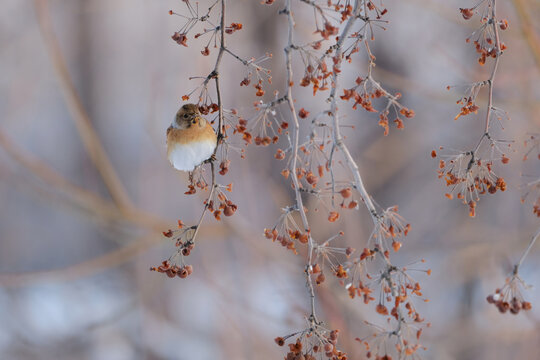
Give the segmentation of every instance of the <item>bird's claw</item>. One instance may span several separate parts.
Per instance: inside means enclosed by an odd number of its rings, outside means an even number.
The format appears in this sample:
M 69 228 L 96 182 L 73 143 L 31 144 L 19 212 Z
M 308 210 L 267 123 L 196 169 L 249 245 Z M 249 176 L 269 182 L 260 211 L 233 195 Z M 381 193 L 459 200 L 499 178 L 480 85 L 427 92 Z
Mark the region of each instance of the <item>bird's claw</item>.
M 210 163 L 216 161 L 217 159 L 215 154 L 212 154 L 208 159 L 203 162 L 206 163 Z

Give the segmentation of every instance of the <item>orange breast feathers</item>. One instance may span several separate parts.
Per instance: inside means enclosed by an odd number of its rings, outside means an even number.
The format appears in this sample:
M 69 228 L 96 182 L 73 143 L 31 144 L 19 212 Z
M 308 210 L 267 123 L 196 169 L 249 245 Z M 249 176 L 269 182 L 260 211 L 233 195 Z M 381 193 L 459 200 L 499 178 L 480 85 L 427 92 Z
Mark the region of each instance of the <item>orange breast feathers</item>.
M 196 125 L 191 126 L 185 129 L 177 129 L 171 126 L 167 130 L 167 153 L 169 161 L 176 169 L 184 171 L 192 171 L 199 165 L 212 156 L 217 143 L 217 136 L 214 130 L 207 121 L 204 127 Z

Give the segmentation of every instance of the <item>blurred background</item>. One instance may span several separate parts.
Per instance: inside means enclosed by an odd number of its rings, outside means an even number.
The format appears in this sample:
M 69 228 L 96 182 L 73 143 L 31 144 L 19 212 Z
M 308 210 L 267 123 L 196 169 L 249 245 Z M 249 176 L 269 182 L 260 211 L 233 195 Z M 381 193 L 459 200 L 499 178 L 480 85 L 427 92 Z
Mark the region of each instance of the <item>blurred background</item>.
M 199 53 L 207 40 L 188 39 L 188 49 L 177 44 L 169 37 L 183 25 L 182 18 L 167 15 L 168 10 L 186 11 L 181 0 L 3 0 L 0 21 L 0 359 L 280 359 L 285 353 L 272 339 L 303 328 L 308 301 L 303 274 L 305 259 L 262 237 L 262 230 L 275 224 L 281 208 L 293 202 L 290 186 L 279 174 L 284 165 L 274 159 L 275 148 L 248 147 L 246 159 L 232 153 L 231 171 L 221 182 L 235 184 L 230 198 L 240 207 L 234 216 L 219 222 L 207 216 L 189 261 L 196 271 L 187 279 L 172 279 L 148 270 L 169 256 L 175 247 L 160 232 L 175 226 L 177 219 L 193 225 L 200 215 L 204 193 L 186 196 L 187 175 L 174 170 L 166 159 L 164 134 L 185 95 L 199 84 L 189 76 L 205 76 L 213 69 L 216 51 L 204 58 Z M 508 49 L 501 58 L 494 94 L 495 105 L 511 114 L 499 138 L 515 140 L 509 164 L 496 170 L 509 184 L 507 192 L 481 198 L 474 220 L 463 205 L 445 198 L 446 187 L 436 176 L 437 162 L 429 154 L 440 145 L 465 150 L 475 145 L 483 130 L 482 114 L 453 120 L 459 109 L 455 102 L 463 95 L 459 89 L 446 90 L 446 85 L 462 85 L 488 78 L 492 62 L 480 68 L 473 46 L 464 42 L 479 20 L 464 21 L 457 8 L 474 5 L 466 0 L 386 0 L 383 5 L 389 9 L 387 31 L 377 30 L 372 49 L 378 60 L 374 75 L 386 88 L 403 93 L 403 104 L 415 110 L 417 116 L 406 121 L 404 130 L 391 129 L 385 138 L 376 116 L 344 105 L 346 123 L 355 125 L 356 131 L 347 131 L 347 142 L 360 167 L 367 189 L 382 207 L 397 205 L 413 228 L 395 262 L 400 266 L 424 258 L 433 275 L 417 277 L 431 302 L 418 305 L 423 316 L 433 325 L 422 336 L 426 359 L 533 359 L 540 353 L 539 243 L 521 267 L 521 276 L 534 287 L 524 293 L 534 309 L 517 315 L 501 314 L 484 300 L 503 282 L 540 224 L 532 211 L 535 194 L 521 204 L 522 184 L 540 175 L 540 163 L 535 158 L 522 162 L 527 132 L 537 132 L 540 121 L 540 27 L 531 20 L 540 18 L 540 3 L 533 0 L 498 1 L 498 16 L 509 20 L 510 28 L 500 34 Z M 281 0 L 269 7 L 252 0 L 234 0 L 227 10 L 227 22 L 241 22 L 244 28 L 227 38 L 230 49 L 245 58 L 274 54 L 264 65 L 273 71 L 273 89 L 284 88 L 283 51 L 287 19 L 277 15 Z M 382 321 L 358 299 L 351 300 L 334 279 L 317 288 L 318 312 L 331 328 L 341 328 L 340 346 L 353 359 L 362 359 L 364 347 L 353 339 L 371 333 L 362 320 Z M 363 249 L 371 231 L 369 214 L 363 209 L 345 213 L 336 224 L 316 220 L 327 216 L 310 212 L 314 232 L 322 239 L 344 229 L 341 245 Z M 227 55 L 222 66 L 225 106 L 249 118 L 255 98 L 253 88 L 239 87 L 246 70 Z M 314 39 L 312 8 L 296 3 L 297 33 L 303 39 Z M 310 90 L 297 91 L 297 108 L 316 109 L 325 96 L 313 97 Z M 361 52 L 344 78 L 366 74 L 365 55 Z M 303 75 L 302 64 L 298 62 L 295 75 L 297 82 Z M 481 108 L 487 103 L 483 92 L 478 100 Z M 201 1 L 201 10 L 211 2 Z M 241 148 L 240 138 L 232 139 Z

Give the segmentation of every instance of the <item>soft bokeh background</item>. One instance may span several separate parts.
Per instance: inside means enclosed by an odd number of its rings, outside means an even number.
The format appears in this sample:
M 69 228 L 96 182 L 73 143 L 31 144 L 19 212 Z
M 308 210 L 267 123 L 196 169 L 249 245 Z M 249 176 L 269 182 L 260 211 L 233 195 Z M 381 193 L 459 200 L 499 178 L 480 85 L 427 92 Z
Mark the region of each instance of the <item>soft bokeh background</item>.
M 169 38 L 182 24 L 181 18 L 167 15 L 168 9 L 184 10 L 181 0 L 2 0 L 0 19 L 0 343 L 0 359 L 280 359 L 284 351 L 273 343 L 273 338 L 303 328 L 308 301 L 302 272 L 304 259 L 263 238 L 261 229 L 273 225 L 281 208 L 292 203 L 290 188 L 279 174 L 283 165 L 272 158 L 276 149 L 249 147 L 245 161 L 233 153 L 231 170 L 223 182 L 234 182 L 233 200 L 240 206 L 236 215 L 218 223 L 208 216 L 190 260 L 196 272 L 186 280 L 172 279 L 147 270 L 172 253 L 173 245 L 159 234 L 180 219 L 191 225 L 200 216 L 202 195 L 185 196 L 187 176 L 172 169 L 165 157 L 164 133 L 178 107 L 181 96 L 198 84 L 190 76 L 205 76 L 212 68 L 216 51 L 206 58 L 199 55 L 202 44 L 190 39 L 190 48 L 181 47 Z M 499 2 L 499 16 L 510 20 L 510 28 L 501 34 L 509 49 L 502 56 L 496 81 L 495 104 L 509 112 L 511 119 L 499 137 L 516 140 L 510 163 L 499 170 L 509 184 L 508 191 L 481 199 L 475 220 L 468 217 L 466 207 L 444 198 L 445 189 L 435 174 L 436 163 L 428 154 L 440 144 L 459 149 L 471 148 L 481 134 L 483 123 L 470 116 L 454 122 L 460 91 L 446 91 L 446 85 L 465 84 L 488 77 L 489 66 L 478 67 L 473 47 L 464 41 L 477 22 L 463 20 L 456 9 L 473 5 L 468 1 L 419 0 L 409 1 L 387 0 L 389 30 L 377 32 L 373 50 L 377 58 L 376 78 L 389 88 L 404 93 L 404 104 L 417 112 L 402 132 L 393 128 L 385 138 L 375 116 L 362 111 L 348 112 L 347 123 L 356 125 L 346 138 L 371 193 L 382 207 L 396 204 L 413 229 L 396 259 L 398 266 L 423 258 L 434 273 L 429 277 L 417 276 L 431 302 L 419 305 L 425 318 L 433 324 L 423 336 L 427 359 L 535 359 L 540 351 L 539 254 L 537 245 L 521 269 L 522 278 L 536 287 L 524 294 L 533 304 L 533 310 L 516 316 L 500 314 L 484 300 L 487 295 L 502 284 L 511 264 L 517 260 L 539 224 L 532 212 L 532 199 L 521 205 L 519 185 L 540 173 L 538 161 L 521 162 L 525 133 L 538 131 L 540 117 L 539 26 L 531 20 L 540 18 L 540 4 L 533 0 Z M 229 47 L 245 58 L 271 52 L 275 55 L 266 65 L 272 70 L 276 89 L 282 89 L 285 18 L 277 16 L 281 1 L 268 8 L 253 0 L 230 0 L 226 22 L 243 22 L 244 29 L 229 37 Z M 335 281 L 328 281 L 317 289 L 319 312 L 332 328 L 341 328 L 341 347 L 354 359 L 361 359 L 363 347 L 352 339 L 370 332 L 361 320 L 373 318 L 373 309 L 349 298 Z M 370 232 L 368 212 L 362 209 L 345 214 L 336 226 L 320 220 L 312 231 L 322 238 L 343 229 L 346 235 L 342 245 L 363 248 Z M 248 117 L 255 97 L 252 88 L 238 88 L 245 69 L 227 56 L 222 71 L 225 105 Z M 312 36 L 312 11 L 305 5 L 296 5 L 298 35 L 307 39 Z M 297 96 L 298 107 L 315 108 L 325 97 L 314 98 L 303 88 Z M 348 74 L 353 78 L 365 72 L 365 61 L 358 60 Z M 68 73 L 54 71 L 65 60 Z M 119 184 L 110 179 L 111 169 L 119 175 Z M 58 48 L 47 34 L 55 34 Z M 295 77 L 303 76 L 299 63 Z M 76 93 L 81 100 L 80 108 L 73 97 Z M 96 138 L 105 151 L 96 150 Z M 116 189 L 113 198 L 106 184 Z M 93 159 L 105 170 L 100 174 Z M 65 85 L 72 80 L 74 92 Z

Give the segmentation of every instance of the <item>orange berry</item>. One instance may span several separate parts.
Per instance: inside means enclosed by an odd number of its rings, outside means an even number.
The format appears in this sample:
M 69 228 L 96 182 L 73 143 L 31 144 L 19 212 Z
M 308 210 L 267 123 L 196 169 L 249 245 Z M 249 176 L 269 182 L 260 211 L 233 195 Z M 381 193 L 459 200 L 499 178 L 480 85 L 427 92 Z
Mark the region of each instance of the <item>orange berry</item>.
M 341 189 L 340 193 L 343 198 L 349 198 L 352 194 L 352 192 L 350 188 L 346 188 L 342 190 Z
M 328 221 L 333 222 L 335 222 L 339 217 L 339 213 L 334 211 L 330 212 L 330 213 L 328 217 Z

